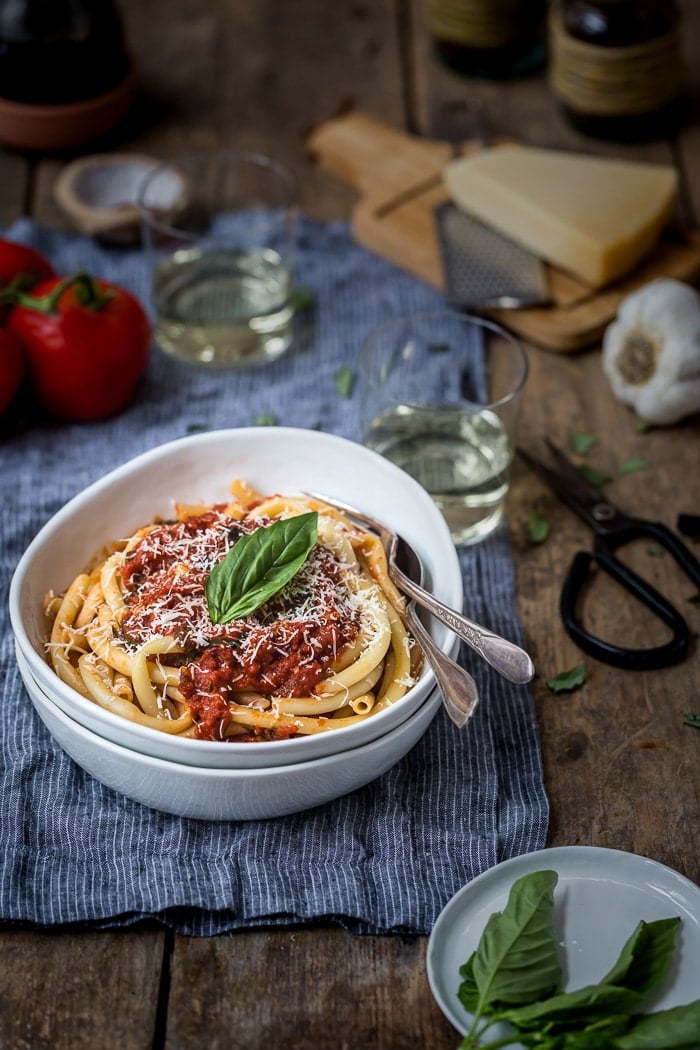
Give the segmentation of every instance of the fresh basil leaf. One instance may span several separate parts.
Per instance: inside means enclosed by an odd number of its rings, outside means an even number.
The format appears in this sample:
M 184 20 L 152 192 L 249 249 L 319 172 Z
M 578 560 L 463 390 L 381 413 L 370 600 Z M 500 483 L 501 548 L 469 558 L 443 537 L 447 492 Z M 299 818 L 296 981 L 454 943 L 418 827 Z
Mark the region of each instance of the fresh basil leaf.
M 253 424 L 257 426 L 275 426 L 278 421 L 277 417 L 272 413 L 259 413 L 253 417 Z
M 696 728 L 700 728 L 700 714 L 694 713 L 689 713 L 684 716 L 684 724 Z
M 672 953 L 675 949 L 678 929 L 681 920 L 678 916 L 649 922 L 640 921 L 630 937 L 624 945 L 616 962 L 610 971 L 602 978 L 601 983 L 630 988 L 644 995 L 661 980 L 665 973 Z
M 567 691 L 571 691 L 579 687 L 585 682 L 587 675 L 587 668 L 585 664 L 579 664 L 566 671 L 561 672 L 554 677 L 548 680 L 546 684 L 550 690 L 556 693 Z
M 690 1003 L 654 1013 L 633 1017 L 631 1026 L 628 1032 L 615 1040 L 614 1045 L 618 1050 L 697 1050 L 700 1045 L 700 998 Z
M 622 475 L 644 469 L 648 466 L 647 461 L 640 457 L 631 457 L 618 465 L 617 470 L 618 475 Z
M 519 1030 L 533 1029 L 546 1023 L 551 1024 L 565 1023 L 570 1026 L 585 1024 L 596 1019 L 614 1014 L 627 1013 L 641 1002 L 643 995 L 633 989 L 606 984 L 589 985 L 571 992 L 563 992 L 546 999 L 517 1008 L 500 1011 L 499 1018 L 507 1021 Z
M 474 956 L 473 952 L 469 959 L 460 967 L 459 972 L 462 979 L 458 991 L 458 998 L 468 1013 L 473 1014 L 478 1010 L 479 1002 L 479 991 L 475 981 L 473 972 Z
M 348 367 L 342 367 L 335 373 L 335 387 L 338 394 L 343 397 L 350 397 L 354 386 L 355 376 L 353 371 Z
M 643 434 L 647 433 L 654 429 L 655 429 L 655 425 L 649 421 L 645 420 L 640 420 L 637 424 L 636 429 L 638 433 Z
M 225 624 L 250 614 L 282 589 L 303 565 L 316 541 L 318 515 L 315 511 L 279 520 L 241 537 L 222 560 L 210 572 L 205 585 L 205 592 L 211 621 L 218 624 Z
M 602 487 L 607 484 L 612 480 L 612 476 L 604 472 L 600 471 L 585 464 L 582 464 L 577 468 L 585 480 L 595 487 Z
M 558 879 L 556 872 L 545 870 L 531 873 L 513 882 L 505 909 L 490 916 L 474 954 L 472 968 L 473 978 L 479 993 L 478 1013 L 491 1006 L 529 1004 L 556 991 L 560 987 L 561 973 L 554 927 L 554 910 L 553 891 Z
M 527 537 L 530 545 L 537 545 L 543 543 L 548 537 L 550 528 L 549 521 L 537 512 L 532 512 L 529 517 L 527 523 Z
M 585 455 L 596 445 L 598 440 L 596 436 L 578 431 L 569 431 L 569 442 L 571 450 L 580 455 Z
M 315 301 L 313 294 L 307 286 L 297 286 L 292 291 L 290 297 L 290 304 L 296 312 L 301 312 L 309 309 L 314 306 Z

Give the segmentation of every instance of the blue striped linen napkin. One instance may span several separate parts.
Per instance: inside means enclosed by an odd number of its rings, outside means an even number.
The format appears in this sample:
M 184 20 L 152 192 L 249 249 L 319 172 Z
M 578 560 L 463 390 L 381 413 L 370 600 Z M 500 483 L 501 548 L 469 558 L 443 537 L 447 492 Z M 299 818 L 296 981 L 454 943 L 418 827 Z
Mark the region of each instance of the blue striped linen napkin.
M 1 438 L 2 479 L 0 568 L 3 598 L 0 608 L 0 920 L 40 925 L 76 923 L 110 926 L 155 918 L 187 935 L 211 935 L 237 928 L 331 920 L 356 933 L 428 933 L 443 906 L 460 887 L 499 861 L 544 847 L 549 816 L 530 689 L 510 685 L 477 661 L 469 661 L 483 700 L 467 732 L 457 731 L 441 711 L 422 740 L 399 764 L 378 780 L 344 798 L 298 815 L 251 822 L 202 822 L 154 812 L 112 792 L 84 773 L 59 749 L 35 713 L 18 674 L 7 612 L 7 586 L 18 559 L 39 528 L 70 498 L 94 480 L 142 451 L 197 430 L 250 425 L 259 413 L 272 413 L 282 425 L 319 429 L 358 439 L 358 394 L 342 397 L 333 382 L 339 367 L 355 368 L 360 341 L 377 323 L 397 313 L 444 306 L 440 295 L 354 243 L 345 224 L 320 224 L 304 219 L 300 228 L 297 281 L 311 291 L 315 308 L 298 315 L 294 347 L 287 356 L 263 368 L 223 374 L 180 365 L 155 349 L 135 402 L 117 418 L 90 425 L 59 424 L 43 418 L 29 420 Z M 21 220 L 5 233 L 46 253 L 60 273 L 82 268 L 127 287 L 146 303 L 149 297 L 146 266 L 140 251 L 111 247 Z M 505 529 L 460 555 L 469 615 L 518 642 L 523 637 L 514 606 L 514 580 Z

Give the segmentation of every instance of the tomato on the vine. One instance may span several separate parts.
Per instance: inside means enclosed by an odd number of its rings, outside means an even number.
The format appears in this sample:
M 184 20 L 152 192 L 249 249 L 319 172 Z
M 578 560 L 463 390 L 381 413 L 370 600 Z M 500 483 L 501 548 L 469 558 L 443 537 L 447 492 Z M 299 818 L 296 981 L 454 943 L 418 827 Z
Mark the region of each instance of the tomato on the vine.
M 0 237 L 0 288 L 17 281 L 23 289 L 28 290 L 39 282 L 53 277 L 55 272 L 49 261 L 35 249 Z
M 25 373 L 25 364 L 23 352 L 19 342 L 11 330 L 5 327 L 0 327 L 0 414 L 4 413 L 14 399 L 22 383 Z
M 90 421 L 114 415 L 129 403 L 148 360 L 151 342 L 151 326 L 145 311 L 139 301 L 125 289 L 82 273 L 65 278 L 52 278 L 37 285 L 30 295 L 16 293 L 8 324 L 24 348 L 35 394 L 39 402 L 57 418 L 72 421 Z

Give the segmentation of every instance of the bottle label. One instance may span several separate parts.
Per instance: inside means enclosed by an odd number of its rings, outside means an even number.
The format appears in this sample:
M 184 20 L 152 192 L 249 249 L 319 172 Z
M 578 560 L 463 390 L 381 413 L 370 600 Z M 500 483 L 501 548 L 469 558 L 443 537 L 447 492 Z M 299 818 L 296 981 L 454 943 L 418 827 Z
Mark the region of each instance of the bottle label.
M 590 44 L 571 37 L 564 28 L 560 14 L 554 12 L 550 20 L 550 86 L 557 98 L 573 110 L 585 115 L 607 117 L 621 117 L 652 113 L 675 100 L 682 89 L 682 67 L 679 24 L 669 32 L 650 41 L 625 47 L 609 47 Z

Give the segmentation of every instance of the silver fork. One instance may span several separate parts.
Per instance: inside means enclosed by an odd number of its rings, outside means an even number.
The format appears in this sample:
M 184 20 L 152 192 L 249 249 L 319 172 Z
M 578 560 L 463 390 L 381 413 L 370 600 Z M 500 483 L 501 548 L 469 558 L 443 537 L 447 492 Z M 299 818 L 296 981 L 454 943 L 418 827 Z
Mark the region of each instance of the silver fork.
M 453 631 L 474 651 L 506 679 L 517 684 L 528 683 L 533 677 L 536 670 L 530 657 L 522 648 L 447 606 L 410 577 L 422 578 L 422 564 L 418 555 L 409 543 L 383 523 L 352 506 L 319 493 L 307 493 L 312 497 L 324 502 L 369 528 L 379 536 L 386 553 L 390 575 L 399 588 Z M 406 565 L 406 572 L 401 568 L 400 560 Z

